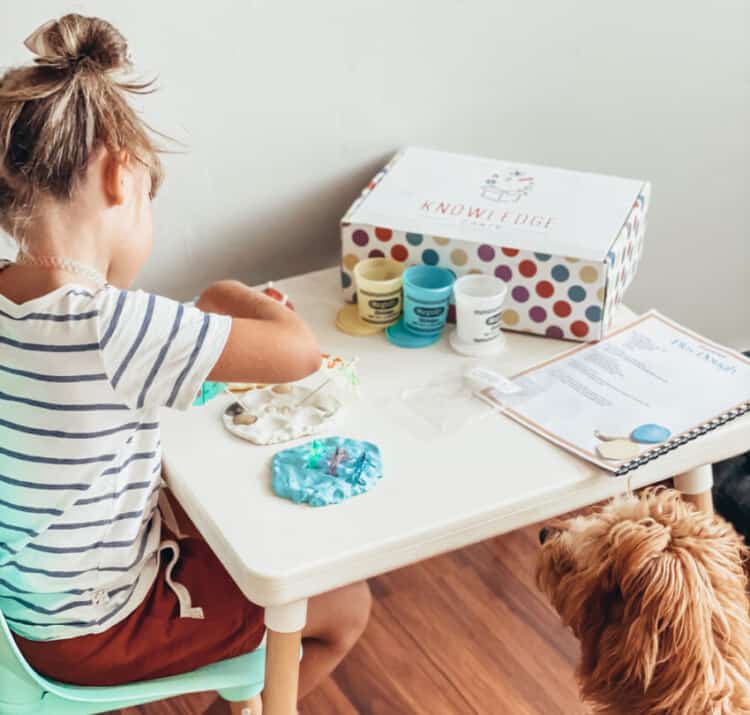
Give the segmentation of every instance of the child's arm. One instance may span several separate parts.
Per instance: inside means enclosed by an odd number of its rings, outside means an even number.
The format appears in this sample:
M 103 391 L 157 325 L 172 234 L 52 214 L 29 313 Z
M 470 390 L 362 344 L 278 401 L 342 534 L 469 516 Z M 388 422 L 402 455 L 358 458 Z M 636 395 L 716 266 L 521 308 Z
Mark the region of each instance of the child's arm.
M 321 362 L 320 350 L 316 338 L 298 315 L 276 301 L 236 281 L 227 280 L 214 283 L 203 292 L 196 304 L 202 311 L 232 315 L 232 327 L 223 352 L 208 377 L 211 381 L 281 383 L 301 379 L 319 369 Z

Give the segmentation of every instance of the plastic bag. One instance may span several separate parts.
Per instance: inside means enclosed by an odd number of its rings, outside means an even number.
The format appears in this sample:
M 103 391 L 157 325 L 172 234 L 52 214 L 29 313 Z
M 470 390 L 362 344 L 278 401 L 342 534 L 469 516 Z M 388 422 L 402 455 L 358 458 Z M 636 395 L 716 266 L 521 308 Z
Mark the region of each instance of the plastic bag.
M 500 374 L 492 363 L 484 362 L 472 362 L 463 364 L 455 369 L 437 374 L 426 383 L 417 387 L 405 389 L 401 394 L 401 401 L 413 416 L 419 419 L 413 426 L 420 436 L 437 437 L 456 431 L 485 418 L 497 410 L 476 396 L 479 390 L 489 387 L 509 392 L 516 391 L 512 382 Z

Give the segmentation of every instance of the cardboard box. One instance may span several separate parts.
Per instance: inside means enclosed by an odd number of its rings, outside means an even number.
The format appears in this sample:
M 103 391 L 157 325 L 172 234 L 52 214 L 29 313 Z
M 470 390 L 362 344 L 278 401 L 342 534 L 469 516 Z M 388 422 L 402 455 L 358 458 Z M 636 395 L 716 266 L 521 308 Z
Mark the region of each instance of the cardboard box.
M 606 335 L 615 310 L 635 274 L 642 251 L 650 189 L 648 182 L 408 147 L 397 154 L 363 191 L 342 220 L 342 283 L 345 301 L 355 302 L 352 270 L 358 261 L 371 256 L 388 256 L 411 265 L 423 263 L 447 267 L 458 276 L 469 273 L 493 273 L 510 285 L 503 315 L 503 328 L 575 340 L 595 341 Z

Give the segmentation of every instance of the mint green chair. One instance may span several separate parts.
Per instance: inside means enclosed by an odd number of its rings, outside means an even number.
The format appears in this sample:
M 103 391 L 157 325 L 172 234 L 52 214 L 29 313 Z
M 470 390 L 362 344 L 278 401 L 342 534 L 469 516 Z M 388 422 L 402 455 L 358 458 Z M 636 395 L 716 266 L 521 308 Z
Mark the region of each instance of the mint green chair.
M 4 618 L 0 612 L 0 715 L 90 715 L 142 704 L 188 693 L 215 690 L 227 701 L 240 701 L 252 698 L 263 690 L 264 677 L 265 649 L 260 649 L 245 655 L 215 663 L 185 674 L 114 687 L 86 687 L 67 685 L 43 678 L 30 667 L 17 647 Z

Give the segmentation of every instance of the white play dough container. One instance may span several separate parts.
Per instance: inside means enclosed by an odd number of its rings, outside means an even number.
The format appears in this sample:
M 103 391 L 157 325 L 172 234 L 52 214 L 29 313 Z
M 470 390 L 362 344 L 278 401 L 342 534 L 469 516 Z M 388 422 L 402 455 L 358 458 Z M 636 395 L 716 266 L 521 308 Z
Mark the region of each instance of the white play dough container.
M 507 294 L 507 287 L 504 281 L 492 275 L 482 274 L 470 274 L 457 279 L 453 287 L 456 310 L 456 329 L 450 336 L 451 346 L 459 353 L 472 356 L 493 354 L 501 351 L 506 344 L 501 329 L 502 307 Z

